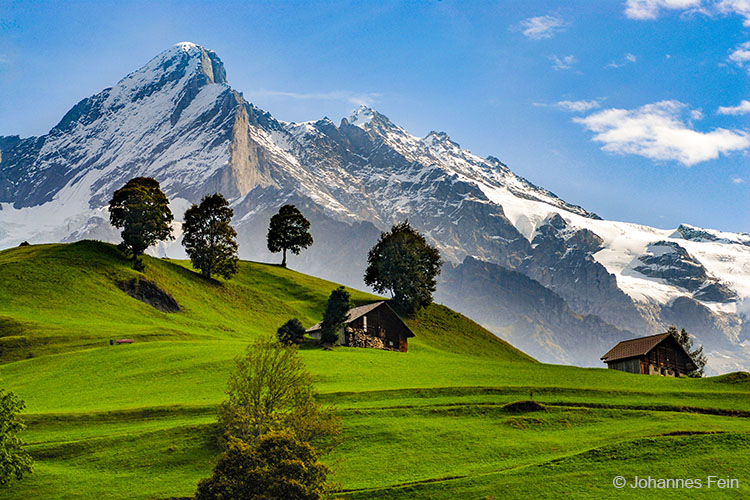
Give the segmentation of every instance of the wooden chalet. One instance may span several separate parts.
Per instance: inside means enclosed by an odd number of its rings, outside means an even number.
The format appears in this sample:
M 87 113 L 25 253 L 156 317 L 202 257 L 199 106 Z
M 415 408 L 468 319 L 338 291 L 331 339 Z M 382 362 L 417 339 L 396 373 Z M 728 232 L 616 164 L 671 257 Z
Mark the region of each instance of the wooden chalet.
M 669 332 L 655 335 L 628 340 L 620 342 L 601 358 L 607 364 L 609 369 L 614 369 L 632 373 L 678 377 L 687 375 L 698 367 L 680 343 Z
M 345 325 L 339 333 L 339 344 L 345 346 L 378 348 L 408 352 L 408 338 L 415 336 L 410 329 L 385 301 L 381 301 L 353 308 L 348 311 L 348 315 Z M 321 339 L 321 322 L 305 330 L 312 338 Z

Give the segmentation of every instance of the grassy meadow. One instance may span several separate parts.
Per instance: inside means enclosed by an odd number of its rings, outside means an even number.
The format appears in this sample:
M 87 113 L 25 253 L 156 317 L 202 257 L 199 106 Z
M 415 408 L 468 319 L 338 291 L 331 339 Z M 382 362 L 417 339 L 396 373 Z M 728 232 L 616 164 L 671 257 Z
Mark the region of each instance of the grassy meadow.
M 566 494 L 576 498 L 702 498 L 750 498 L 750 375 L 741 373 L 703 379 L 671 379 L 539 363 L 466 318 L 437 304 L 406 321 L 415 333 L 407 353 L 348 348 L 326 351 L 308 346 L 301 351 L 323 401 L 337 406 L 343 418 L 344 443 L 325 460 L 334 465 L 340 498 L 351 499 L 411 499 L 558 498 Z M 145 277 L 172 295 L 183 310 L 165 314 L 123 293 L 115 283 L 139 276 L 113 245 L 86 241 L 77 243 L 20 247 L 0 252 L 0 384 L 27 401 L 25 441 L 35 460 L 35 473 L 1 491 L 0 498 L 161 499 L 190 497 L 200 479 L 209 475 L 218 455 L 216 413 L 233 360 L 258 335 L 271 334 L 286 320 L 296 316 L 307 327 L 321 320 L 327 296 L 338 285 L 273 265 L 241 261 L 239 274 L 232 280 L 205 280 L 185 262 L 145 257 Z M 614 489 L 611 481 L 616 477 L 702 478 L 703 489 L 658 490 Z M 739 479 L 740 489 L 706 488 L 708 475 Z M 506 404 L 532 398 L 544 406 L 544 411 L 512 411 Z M 378 297 L 350 289 L 357 306 Z M 109 346 L 113 338 L 134 338 L 133 345 Z

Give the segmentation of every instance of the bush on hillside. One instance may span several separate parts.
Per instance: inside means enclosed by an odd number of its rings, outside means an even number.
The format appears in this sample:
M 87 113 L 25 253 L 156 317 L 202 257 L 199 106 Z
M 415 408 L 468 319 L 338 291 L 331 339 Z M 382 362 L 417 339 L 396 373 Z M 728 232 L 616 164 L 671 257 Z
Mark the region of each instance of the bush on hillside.
M 226 450 L 221 456 L 211 477 L 199 482 L 195 500 L 241 499 L 246 500 L 318 500 L 323 498 L 327 489 L 327 479 L 330 469 L 319 461 L 318 452 L 308 443 L 297 439 L 293 434 L 286 432 L 273 432 L 260 437 L 255 444 L 249 444 L 236 439 L 231 439 Z
M 298 344 L 302 342 L 306 330 L 302 324 L 298 319 L 294 318 L 289 320 L 277 329 L 277 337 L 280 342 L 287 345 Z

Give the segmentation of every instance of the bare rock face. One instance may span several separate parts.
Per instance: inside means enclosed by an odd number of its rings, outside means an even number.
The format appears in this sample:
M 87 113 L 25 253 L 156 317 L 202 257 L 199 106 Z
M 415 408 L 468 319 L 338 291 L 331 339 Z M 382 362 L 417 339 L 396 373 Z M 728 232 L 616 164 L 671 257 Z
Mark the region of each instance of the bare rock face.
M 642 265 L 635 267 L 635 271 L 647 276 L 659 278 L 693 292 L 702 286 L 708 277 L 707 273 L 704 267 L 690 256 L 685 249 L 675 242 L 659 241 L 648 246 L 649 254 L 643 255 L 638 258 Z
M 445 265 L 441 273 L 436 299 L 457 308 L 494 331 L 501 332 L 502 337 L 526 352 L 533 352 L 537 360 L 550 362 L 559 361 L 598 366 L 598 358 L 620 339 L 638 336 L 607 323 L 595 315 L 581 315 L 572 310 L 568 303 L 558 294 L 522 273 L 494 264 L 468 257 L 459 266 Z
M 235 114 L 235 119 L 232 132 L 232 140 L 230 148 L 231 158 L 231 181 L 220 191 L 225 192 L 235 190 L 239 196 L 243 196 L 256 187 L 278 186 L 271 176 L 273 158 L 268 157 L 265 149 L 253 136 L 247 108 L 240 105 Z
M 118 287 L 133 298 L 142 302 L 160 311 L 168 313 L 175 313 L 180 311 L 179 305 L 172 296 L 160 288 L 152 281 L 141 278 L 135 278 L 125 281 L 121 281 L 117 283 Z
M 731 316 L 717 314 L 701 303 L 689 297 L 679 297 L 663 307 L 662 316 L 666 322 L 684 328 L 690 332 L 701 332 L 700 342 L 704 344 L 707 349 L 726 349 L 738 340 L 740 324 Z
M 544 224 L 537 228 L 532 244 L 533 252 L 524 262 L 524 272 L 535 280 L 559 294 L 577 314 L 598 316 L 606 322 L 634 332 L 654 333 L 656 326 L 648 322 L 638 311 L 632 301 L 618 286 L 616 277 L 607 271 L 605 267 L 594 259 L 593 254 L 602 249 L 603 240 L 590 230 L 571 228 L 559 214 L 553 214 Z
M 735 302 L 738 298 L 736 293 L 729 288 L 726 284 L 722 283 L 714 278 L 707 278 L 704 282 L 693 294 L 693 298 L 697 300 L 702 301 L 722 303 Z

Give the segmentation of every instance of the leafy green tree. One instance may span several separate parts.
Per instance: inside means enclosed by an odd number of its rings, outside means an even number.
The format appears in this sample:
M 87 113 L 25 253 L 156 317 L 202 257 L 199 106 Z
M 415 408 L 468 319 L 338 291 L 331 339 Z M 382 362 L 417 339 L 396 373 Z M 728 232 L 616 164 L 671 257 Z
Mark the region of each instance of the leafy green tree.
M 313 239 L 309 231 L 310 223 L 296 207 L 288 204 L 281 207 L 278 213 L 271 218 L 267 238 L 267 245 L 269 250 L 274 253 L 282 251 L 283 255 L 281 266 L 286 267 L 286 263 L 287 249 L 297 256 L 301 250 L 307 248 L 313 244 Z
M 351 307 L 351 302 L 350 295 L 342 285 L 331 292 L 328 300 L 321 325 L 321 341 L 325 344 L 333 344 L 338 341 L 339 333 L 348 318 L 348 312 Z
M 203 276 L 210 278 L 214 273 L 228 279 L 238 272 L 238 245 L 236 241 L 237 233 L 230 224 L 233 216 L 233 210 L 223 195 L 217 193 L 204 197 L 199 205 L 194 204 L 185 212 L 183 227 L 183 238 L 182 243 L 194 267 L 200 270 Z
M 148 177 L 138 177 L 130 180 L 121 188 L 116 191 L 109 203 L 110 223 L 115 227 L 124 229 L 121 233 L 123 240 L 122 246 L 128 251 L 132 253 L 133 267 L 137 269 L 142 268 L 138 258 L 147 248 L 159 241 L 173 239 L 171 225 L 173 218 L 166 195 L 161 191 L 159 183 L 155 179 Z
M 23 444 L 17 434 L 26 427 L 19 418 L 19 414 L 25 407 L 25 403 L 12 392 L 6 392 L 0 388 L 0 486 L 7 485 L 14 475 L 17 480 L 21 480 L 25 473 L 32 473 L 32 458 L 23 448 Z
M 296 346 L 288 346 L 269 338 L 262 337 L 249 346 L 245 354 L 235 359 L 235 369 L 229 378 L 227 391 L 228 399 L 220 405 L 219 420 L 226 438 L 233 437 L 249 443 L 257 442 L 260 437 L 274 431 L 290 431 L 300 440 L 310 442 L 323 449 L 328 449 L 337 443 L 340 432 L 340 419 L 332 408 L 319 405 L 316 401 L 311 375 L 305 368 Z
M 692 359 L 698 368 L 689 374 L 689 376 L 696 377 L 702 377 L 704 373 L 707 362 L 707 358 L 704 353 L 702 344 L 696 348 L 694 348 L 693 340 L 684 328 L 679 332 L 675 326 L 669 326 L 668 331 L 682 346 Z
M 201 481 L 198 486 L 196 500 L 227 500 L 232 499 L 255 500 L 321 500 L 327 491 L 327 479 L 330 469 L 324 464 L 320 462 L 318 452 L 309 443 L 301 441 L 289 432 L 273 432 L 260 437 L 256 443 L 249 444 L 233 438 L 229 441 L 227 450 L 223 453 L 214 469 L 212 477 Z
M 391 231 L 382 233 L 377 243 L 368 253 L 368 265 L 364 277 L 364 282 L 375 289 L 379 293 L 390 292 L 394 303 L 400 311 L 410 314 L 430 304 L 436 287 L 436 277 L 440 272 L 441 260 L 439 251 L 428 244 L 424 237 L 406 222 L 392 226 Z
M 298 319 L 294 318 L 289 320 L 277 330 L 277 337 L 280 342 L 288 345 L 301 343 L 304 337 L 306 331 L 304 327 Z

